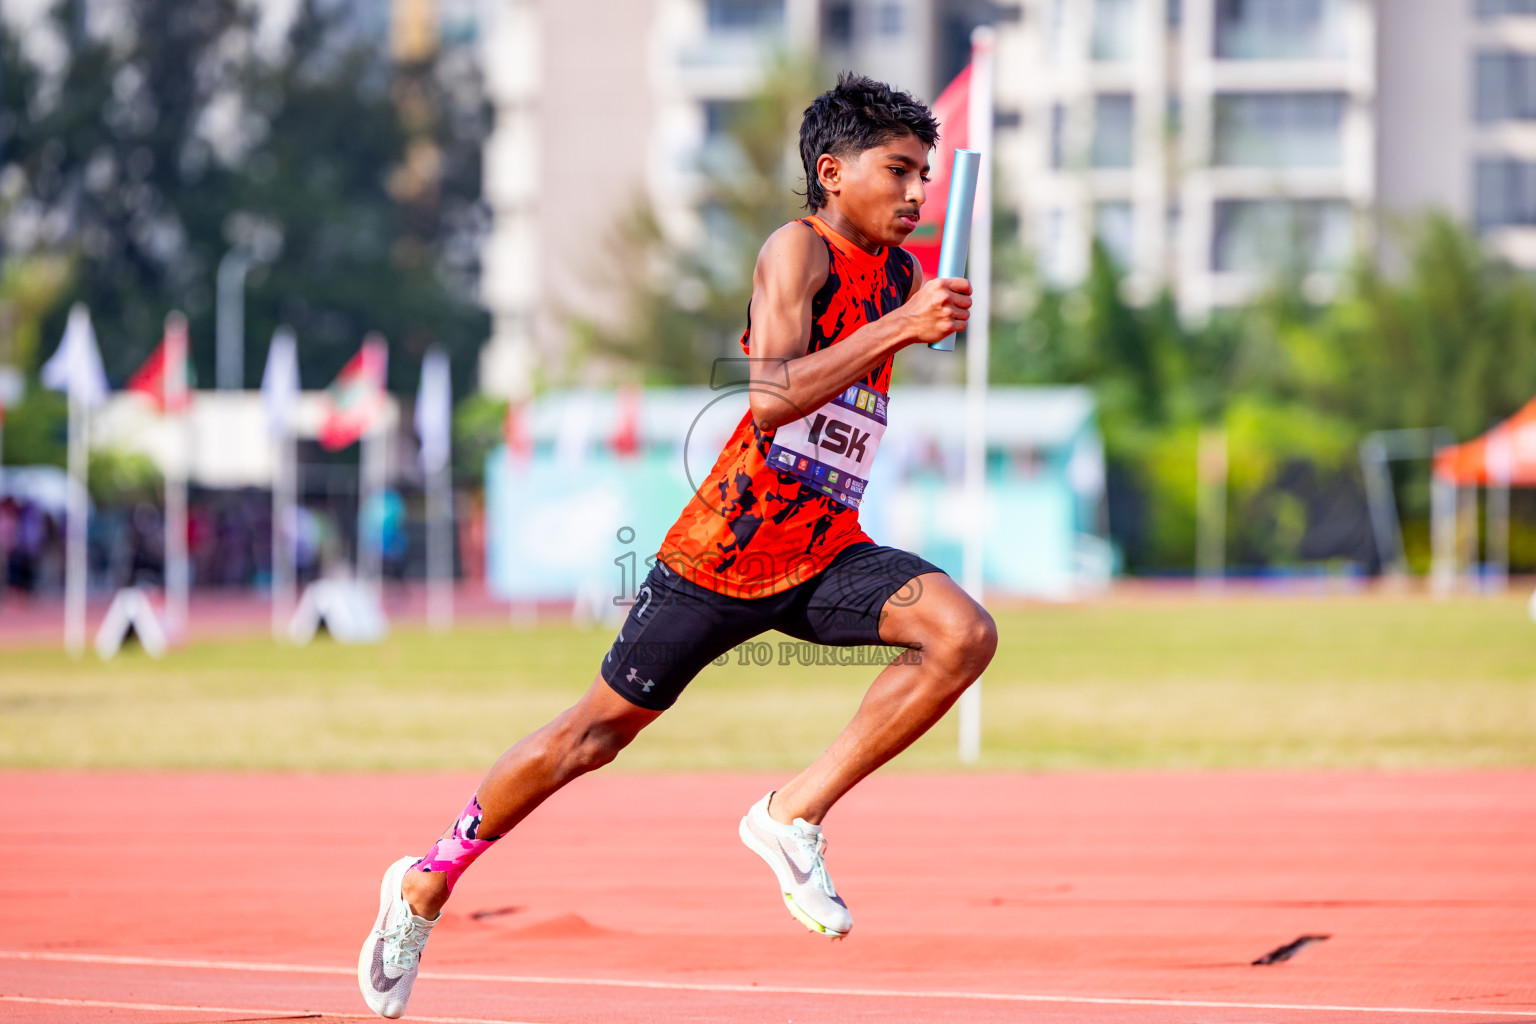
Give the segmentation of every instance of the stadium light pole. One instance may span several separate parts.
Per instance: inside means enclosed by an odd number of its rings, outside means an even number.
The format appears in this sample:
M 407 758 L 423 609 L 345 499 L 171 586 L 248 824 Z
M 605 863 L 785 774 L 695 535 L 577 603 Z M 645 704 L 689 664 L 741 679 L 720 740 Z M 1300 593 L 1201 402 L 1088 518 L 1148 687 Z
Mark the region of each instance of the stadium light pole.
M 189 615 L 190 568 L 188 557 L 188 478 L 191 470 L 192 438 L 190 403 L 187 384 L 188 330 L 185 315 L 174 311 L 166 317 L 163 343 L 166 347 L 162 381 L 166 415 L 175 439 L 175 449 L 166 465 L 165 480 L 165 565 L 164 580 L 168 632 L 172 642 L 179 643 L 185 639 Z
M 236 246 L 228 251 L 220 261 L 217 274 L 216 345 L 216 386 L 218 390 L 242 390 L 244 385 L 244 297 L 245 281 L 252 263 L 250 253 L 242 246 Z

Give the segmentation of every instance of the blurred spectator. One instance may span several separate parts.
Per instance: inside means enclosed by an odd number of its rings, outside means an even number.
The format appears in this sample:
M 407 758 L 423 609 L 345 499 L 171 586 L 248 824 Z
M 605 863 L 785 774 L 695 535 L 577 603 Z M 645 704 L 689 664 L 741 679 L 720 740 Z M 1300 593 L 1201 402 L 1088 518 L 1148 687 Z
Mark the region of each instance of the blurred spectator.
M 140 502 L 135 505 L 129 518 L 128 539 L 132 551 L 128 577 L 128 586 L 163 586 L 165 549 L 163 520 L 158 508 L 146 502 Z

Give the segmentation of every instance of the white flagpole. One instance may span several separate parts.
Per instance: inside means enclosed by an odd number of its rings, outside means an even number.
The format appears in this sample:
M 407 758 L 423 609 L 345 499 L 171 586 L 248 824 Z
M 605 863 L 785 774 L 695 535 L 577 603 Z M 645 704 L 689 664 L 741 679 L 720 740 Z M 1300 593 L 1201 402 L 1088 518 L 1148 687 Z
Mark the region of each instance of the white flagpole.
M 272 581 L 271 628 L 274 640 L 282 642 L 286 639 L 296 597 L 293 532 L 294 484 L 294 457 L 290 433 L 286 421 L 278 426 L 273 442 L 273 470 L 271 524 L 272 549 L 271 553 Z
M 980 604 L 984 598 L 984 535 L 986 527 L 986 402 L 988 383 L 992 215 L 991 187 L 993 160 L 993 34 L 990 28 L 980 27 L 974 30 L 969 102 L 968 147 L 981 153 L 971 232 L 969 276 L 973 288 L 972 305 L 966 331 L 966 424 L 963 494 L 971 520 L 964 539 L 962 582 L 969 595 Z M 981 681 L 979 677 L 959 699 L 959 756 L 963 762 L 972 763 L 979 759 L 981 746 Z
M 424 361 L 418 400 L 417 427 L 422 444 L 422 459 L 427 495 L 427 619 L 429 628 L 436 632 L 451 631 L 454 615 L 452 544 L 453 513 L 451 471 L 451 378 L 447 356 L 435 348 Z
M 389 410 L 383 365 L 377 368 L 380 378 L 376 383 L 380 392 L 368 399 L 376 404 L 361 437 L 358 502 L 357 579 L 371 589 L 378 601 L 382 602 L 383 551 L 385 519 L 382 503 L 388 475 L 387 460 L 388 456 Z M 363 352 L 377 352 L 387 362 L 387 349 L 383 337 L 374 332 L 363 339 Z M 368 520 L 370 512 L 374 513 L 375 522 L 371 531 Z M 374 373 L 373 367 L 365 367 L 365 372 Z
M 68 485 L 66 501 L 66 551 L 64 640 L 67 653 L 76 658 L 84 651 L 87 577 L 88 455 L 88 423 L 90 407 L 106 399 L 108 389 L 87 308 L 77 302 L 71 310 L 65 332 L 56 353 L 39 369 L 42 383 L 51 389 L 65 391 L 68 397 Z
M 69 482 L 66 504 L 66 559 L 64 644 L 69 657 L 78 658 L 84 653 L 86 638 L 87 535 L 88 500 L 87 489 L 88 457 L 87 435 L 88 427 L 88 408 L 77 388 L 71 387 L 68 392 L 68 474 Z
M 452 530 L 454 519 L 452 504 L 451 471 L 447 464 L 429 473 L 428 483 L 427 559 L 428 563 L 427 617 L 429 628 L 437 632 L 446 632 L 452 629 L 454 618 L 454 604 L 452 558 Z
M 382 502 L 387 474 L 387 431 L 385 426 L 386 414 L 382 410 L 367 428 L 362 439 L 359 503 L 358 579 L 368 585 L 378 598 L 382 599 L 382 569 L 385 519 L 383 507 L 374 508 Z M 370 512 L 375 521 L 369 524 Z
M 1512 475 L 1512 451 L 1508 433 L 1501 430 L 1490 436 L 1485 449 L 1488 475 L 1486 515 L 1487 531 L 1487 589 L 1494 593 L 1502 593 L 1508 588 L 1510 525 L 1510 479 Z
M 1228 437 L 1224 426 L 1201 431 L 1197 441 L 1196 566 L 1197 585 L 1202 590 L 1219 593 L 1225 585 L 1226 523 L 1228 477 Z
M 279 327 L 274 335 L 262 386 L 269 391 L 270 432 L 273 441 L 272 528 L 272 637 L 280 643 L 286 641 L 296 601 L 296 546 L 297 456 L 293 434 L 291 404 L 297 393 L 296 340 L 290 327 Z
M 293 433 L 289 422 L 285 419 L 275 443 L 273 508 L 273 618 L 272 625 L 274 640 L 286 640 L 297 597 L 297 483 L 297 455 Z
M 192 440 L 186 376 L 187 326 L 185 317 L 180 312 L 171 312 L 166 319 L 163 394 L 178 447 L 168 462 L 165 483 L 165 571 L 167 631 L 173 644 L 183 639 L 188 625 L 190 577 L 187 546 L 187 494 L 190 447 Z

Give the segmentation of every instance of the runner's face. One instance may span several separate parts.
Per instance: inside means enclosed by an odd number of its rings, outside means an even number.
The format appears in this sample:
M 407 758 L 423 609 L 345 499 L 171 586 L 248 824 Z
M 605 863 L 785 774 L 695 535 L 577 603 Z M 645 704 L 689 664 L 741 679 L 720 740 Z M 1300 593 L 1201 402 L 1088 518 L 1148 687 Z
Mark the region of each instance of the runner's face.
M 830 183 L 825 169 L 822 174 L 823 186 L 828 186 L 829 204 L 868 240 L 882 246 L 899 246 L 917 226 L 926 197 L 925 186 L 929 170 L 927 147 L 914 136 L 909 134 L 859 153 L 841 158 L 823 156 L 821 170 L 830 162 L 835 165 Z

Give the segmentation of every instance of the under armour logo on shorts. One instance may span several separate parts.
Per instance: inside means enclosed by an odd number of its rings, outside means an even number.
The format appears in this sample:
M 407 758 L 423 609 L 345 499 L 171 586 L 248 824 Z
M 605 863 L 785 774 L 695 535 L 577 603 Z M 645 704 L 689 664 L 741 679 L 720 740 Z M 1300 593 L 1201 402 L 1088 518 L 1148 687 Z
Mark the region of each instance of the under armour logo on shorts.
M 631 668 L 628 673 L 627 680 L 632 683 L 639 683 L 643 691 L 647 693 L 653 688 L 655 682 L 648 680 L 639 680 L 636 668 Z

